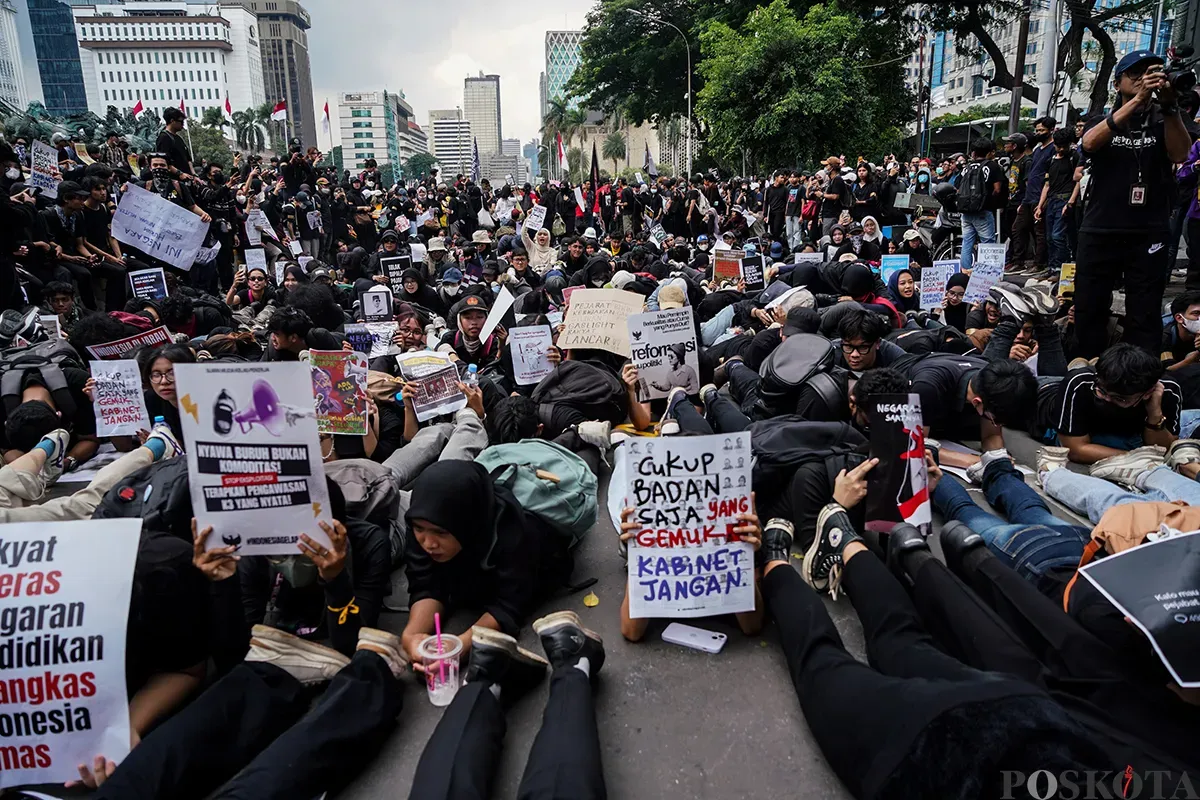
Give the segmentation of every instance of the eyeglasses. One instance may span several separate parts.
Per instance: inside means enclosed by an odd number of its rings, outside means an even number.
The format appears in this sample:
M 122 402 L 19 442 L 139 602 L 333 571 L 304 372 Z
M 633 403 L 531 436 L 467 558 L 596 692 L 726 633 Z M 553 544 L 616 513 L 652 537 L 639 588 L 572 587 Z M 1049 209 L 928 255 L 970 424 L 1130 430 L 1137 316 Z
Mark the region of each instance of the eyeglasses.
M 151 384 L 175 383 L 175 377 L 173 371 L 171 372 L 154 372 L 150 373 L 149 377 Z
M 252 276 L 248 278 L 248 282 L 265 282 L 267 279 L 263 276 Z
M 856 345 L 843 342 L 841 346 L 844 354 L 849 355 L 853 353 L 857 353 L 861 355 L 865 355 L 871 351 L 876 345 L 876 343 L 862 344 Z
M 404 326 L 398 328 L 398 332 L 404 335 L 413 336 L 421 336 L 424 332 L 423 328 L 416 326 Z
M 965 295 L 965 291 L 954 291 L 952 290 L 947 292 L 947 296 L 958 298 L 963 298 Z
M 1094 393 L 1097 398 L 1122 408 L 1129 408 L 1134 406 L 1143 401 L 1147 394 L 1128 395 L 1112 394 L 1097 384 L 1094 389 Z

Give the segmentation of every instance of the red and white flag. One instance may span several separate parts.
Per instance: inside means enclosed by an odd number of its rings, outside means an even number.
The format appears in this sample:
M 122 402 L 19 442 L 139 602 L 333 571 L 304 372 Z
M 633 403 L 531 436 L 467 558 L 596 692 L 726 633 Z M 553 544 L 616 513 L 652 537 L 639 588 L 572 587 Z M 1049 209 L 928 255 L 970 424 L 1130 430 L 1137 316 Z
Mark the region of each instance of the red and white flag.
M 561 134 L 557 134 L 556 139 L 557 152 L 559 164 L 561 169 L 566 170 L 568 167 L 568 163 L 567 154 Z
M 328 101 L 326 101 L 323 111 L 322 120 L 322 129 L 325 134 L 330 134 L 330 113 Z
M 136 105 L 132 108 L 131 112 L 134 117 L 136 117 L 145 110 L 142 102 L 140 98 Z
M 272 121 L 281 121 L 286 120 L 287 116 L 286 103 L 283 101 L 279 101 L 275 106 L 270 117 Z
M 227 95 L 224 106 L 224 112 L 226 117 L 230 119 L 232 118 L 232 114 L 233 112 L 230 99 L 227 93 Z
M 185 102 L 182 98 L 179 106 L 180 110 L 184 115 L 186 121 L 187 116 L 187 112 Z

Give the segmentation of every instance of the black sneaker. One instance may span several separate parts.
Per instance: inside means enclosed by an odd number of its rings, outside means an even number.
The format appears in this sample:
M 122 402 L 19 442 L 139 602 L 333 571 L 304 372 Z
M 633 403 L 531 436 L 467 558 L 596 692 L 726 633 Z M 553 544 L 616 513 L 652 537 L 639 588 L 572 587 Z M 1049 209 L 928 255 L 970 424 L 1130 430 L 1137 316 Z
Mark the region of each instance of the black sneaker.
M 513 701 L 535 687 L 545 678 L 548 662 L 540 656 L 520 648 L 513 637 L 491 629 L 476 626 L 472 628 L 470 662 L 464 675 L 464 681 L 470 683 L 478 681 L 501 685 L 501 699 L 507 702 Z
M 757 554 L 762 565 L 772 561 L 789 561 L 791 554 L 791 550 L 794 539 L 794 525 L 791 521 L 781 518 L 771 518 L 763 529 L 763 540 Z
M 912 577 L 906 573 L 903 567 L 901 558 L 904 553 L 919 550 L 930 551 L 926 538 L 917 527 L 907 523 L 902 523 L 895 526 L 890 533 L 888 541 L 887 564 L 894 574 L 898 576 L 909 585 L 913 584 Z
M 574 611 L 559 611 L 537 620 L 533 624 L 534 631 L 539 635 L 544 650 L 553 668 L 556 669 L 562 666 L 574 666 L 582 658 L 587 658 L 589 663 L 589 674 L 595 680 L 605 660 L 605 652 L 601 637 L 596 633 L 584 627 Z
M 725 385 L 729 379 L 729 372 L 730 366 L 734 363 L 739 363 L 743 361 L 742 356 L 732 356 L 726 360 L 714 370 L 713 385 L 718 389 Z
M 862 541 L 862 537 L 856 532 L 843 507 L 836 503 L 830 503 L 820 511 L 817 523 L 817 535 L 805 556 L 801 577 L 815 590 L 821 592 L 828 590 L 833 599 L 837 599 L 842 567 L 842 554 L 847 544 L 854 541 Z

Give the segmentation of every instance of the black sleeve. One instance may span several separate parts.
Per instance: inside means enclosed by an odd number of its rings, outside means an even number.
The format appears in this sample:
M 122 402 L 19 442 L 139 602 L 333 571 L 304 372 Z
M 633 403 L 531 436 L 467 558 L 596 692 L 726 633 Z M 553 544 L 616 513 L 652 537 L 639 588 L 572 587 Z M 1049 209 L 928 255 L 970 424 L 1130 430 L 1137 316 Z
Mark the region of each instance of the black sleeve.
M 1089 420 L 1090 416 L 1089 412 L 1094 384 L 1094 372 L 1090 369 L 1078 369 L 1068 373 L 1060 385 L 1060 391 L 1055 403 L 1055 416 L 1054 425 L 1059 435 L 1078 436 L 1090 434 Z M 1164 392 L 1164 415 L 1166 412 L 1166 396 Z
M 377 627 L 383 599 L 390 590 L 390 552 L 387 537 L 376 525 L 360 520 L 347 520 L 345 524 L 350 538 L 353 578 L 348 569 L 344 569 L 334 580 L 327 583 L 321 582 L 325 595 L 327 623 L 331 645 L 343 654 L 352 655 L 356 648 L 359 630 L 363 627 Z
M 379 428 L 376 447 L 372 455 L 372 460 L 382 463 L 404 444 L 403 436 L 404 426 L 404 419 L 403 414 L 396 405 L 389 403 L 378 404 L 379 414 Z
M 502 632 L 512 636 L 517 636 L 523 623 L 527 620 L 532 611 L 535 583 L 533 564 L 535 558 L 528 544 L 538 535 L 553 535 L 535 528 L 541 524 L 518 511 L 510 511 L 512 516 L 499 520 L 499 540 L 520 545 L 501 548 L 497 555 L 493 572 L 495 594 L 484 602 L 483 610 L 491 615 L 499 622 Z
M 750 345 L 743 353 L 743 361 L 747 367 L 757 372 L 765 359 L 781 344 L 780 329 L 770 328 L 755 335 Z
M 271 591 L 269 563 L 265 557 L 256 556 L 254 557 L 243 557 L 238 564 L 238 576 L 241 592 L 241 600 L 244 621 L 250 626 L 262 623 L 265 618 Z
M 1164 392 L 1162 402 L 1162 408 L 1166 429 L 1176 436 L 1180 434 L 1181 416 L 1183 401 L 1183 393 L 1181 387 L 1175 380 L 1163 379 Z

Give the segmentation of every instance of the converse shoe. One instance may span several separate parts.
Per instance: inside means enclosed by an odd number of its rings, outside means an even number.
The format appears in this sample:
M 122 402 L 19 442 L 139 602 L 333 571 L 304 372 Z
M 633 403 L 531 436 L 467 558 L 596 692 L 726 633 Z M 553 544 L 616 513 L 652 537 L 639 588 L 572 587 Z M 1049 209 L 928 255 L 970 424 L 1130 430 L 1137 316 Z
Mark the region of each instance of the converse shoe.
M 611 423 L 606 421 L 588 421 L 578 424 L 576 431 L 580 439 L 605 453 L 611 445 Z
M 1174 469 L 1183 464 L 1200 463 L 1200 440 L 1192 439 L 1179 439 L 1173 443 L 1167 451 L 1164 463 Z
M 573 666 L 583 658 L 587 658 L 589 663 L 589 675 L 594 679 L 599 672 L 605 660 L 605 652 L 601 637 L 596 633 L 584 627 L 576 613 L 572 611 L 559 611 L 536 620 L 533 625 L 534 630 L 539 636 L 544 650 L 552 667 L 556 669 L 562 666 Z
M 362 627 L 359 631 L 357 650 L 373 652 L 383 658 L 394 676 L 400 678 L 407 670 L 408 658 L 400 638 L 394 634 L 382 630 L 366 627 Z
M 528 692 L 544 679 L 549 663 L 542 657 L 520 648 L 513 637 L 492 629 L 476 626 L 471 629 L 471 643 L 470 662 L 464 675 L 465 683 L 482 682 L 501 686 L 501 697 L 508 701 L 512 701 Z
M 57 429 L 45 435 L 41 441 L 49 442 L 52 446 L 52 450 L 47 456 L 41 470 L 47 484 L 53 484 L 60 478 L 63 470 L 70 437 L 69 431 L 63 429 Z
M 184 453 L 184 448 L 178 440 L 169 426 L 163 422 L 153 427 L 148 439 L 155 439 L 164 443 L 165 451 L 160 461 L 175 457 Z
M 1057 469 L 1066 468 L 1069 462 L 1069 449 L 1064 447 L 1047 446 L 1039 449 L 1036 456 L 1036 468 L 1040 485 L 1045 489 L 1045 477 L 1050 472 Z
M 989 299 L 996 303 L 1000 310 L 1001 317 L 1010 316 L 1019 320 L 1023 320 L 1033 316 L 1038 312 L 1025 296 L 1022 289 L 1014 284 L 1005 282 L 1001 282 L 992 287 L 989 292 Z
M 687 402 L 687 391 L 681 387 L 674 387 L 669 393 L 666 399 L 667 403 L 665 412 L 659 423 L 659 435 L 664 436 L 678 435 L 681 429 L 679 423 L 672 416 L 675 406 L 681 402 Z
M 966 470 L 966 475 L 970 483 L 974 485 L 981 485 L 983 473 L 985 469 L 982 459 L 970 465 Z
M 1091 465 L 1089 472 L 1094 477 L 1105 479 L 1127 487 L 1136 487 L 1136 480 L 1138 475 L 1164 463 L 1166 449 L 1159 446 L 1143 446 L 1122 454 L 1104 459 Z
M 761 545 L 756 558 L 763 565 L 772 561 L 785 561 L 789 560 L 794 539 L 795 528 L 791 521 L 781 518 L 773 518 L 768 521 L 763 529 Z
M 729 373 L 731 365 L 735 363 L 741 363 L 743 360 L 741 356 L 732 356 L 714 369 L 713 384 L 718 389 L 725 385 L 729 379 Z M 700 395 L 703 397 L 703 390 Z
M 707 412 L 715 397 L 718 390 L 717 385 L 709 383 L 700 389 L 699 396 Z
M 838 597 L 842 567 L 842 555 L 847 544 L 862 540 L 853 527 L 843 507 L 836 503 L 830 503 L 820 511 L 817 522 L 817 535 L 805 556 L 801 576 L 815 591 L 822 592 L 827 590 L 834 601 Z
M 303 684 L 315 684 L 330 680 L 343 668 L 350 663 L 350 659 L 338 651 L 268 626 L 253 625 L 249 651 L 244 660 L 248 662 L 256 662 L 273 664 L 287 672 Z

